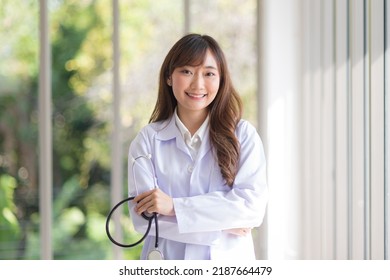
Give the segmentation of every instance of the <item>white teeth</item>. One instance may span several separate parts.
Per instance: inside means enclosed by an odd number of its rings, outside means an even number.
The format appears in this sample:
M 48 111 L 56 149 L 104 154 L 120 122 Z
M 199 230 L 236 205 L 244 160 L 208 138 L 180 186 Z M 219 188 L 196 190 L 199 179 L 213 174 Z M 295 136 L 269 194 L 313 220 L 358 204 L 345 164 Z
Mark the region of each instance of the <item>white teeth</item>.
M 198 98 L 202 98 L 206 96 L 206 94 L 200 95 L 193 94 L 187 93 L 187 95 L 189 95 L 191 97 Z

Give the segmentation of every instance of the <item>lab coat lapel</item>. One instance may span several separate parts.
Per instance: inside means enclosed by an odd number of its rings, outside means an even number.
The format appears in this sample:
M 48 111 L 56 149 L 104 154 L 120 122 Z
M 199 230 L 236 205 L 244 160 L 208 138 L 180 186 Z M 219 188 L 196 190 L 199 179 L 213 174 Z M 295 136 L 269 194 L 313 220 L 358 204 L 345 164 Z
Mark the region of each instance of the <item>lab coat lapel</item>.
M 202 142 L 197 159 L 199 161 L 209 152 L 211 148 L 211 144 L 209 136 L 209 132 L 208 130 L 205 134 L 204 139 L 202 139 Z
M 187 154 L 191 157 L 191 156 L 185 143 L 183 138 L 180 133 L 180 132 L 175 123 L 175 119 L 173 115 L 168 124 L 159 131 L 156 137 L 157 140 L 163 141 L 167 141 L 175 139 L 177 148 Z

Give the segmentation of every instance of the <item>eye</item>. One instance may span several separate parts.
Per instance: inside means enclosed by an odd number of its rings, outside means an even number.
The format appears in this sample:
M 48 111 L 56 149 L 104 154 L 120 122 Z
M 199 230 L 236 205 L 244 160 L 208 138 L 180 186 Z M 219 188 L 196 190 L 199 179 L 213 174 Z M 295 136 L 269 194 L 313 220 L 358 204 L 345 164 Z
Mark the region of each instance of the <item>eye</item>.
M 188 69 L 184 68 L 180 70 L 180 73 L 182 73 L 186 75 L 190 75 L 193 73 Z
M 216 76 L 216 74 L 212 72 L 208 72 L 207 71 L 206 76 Z

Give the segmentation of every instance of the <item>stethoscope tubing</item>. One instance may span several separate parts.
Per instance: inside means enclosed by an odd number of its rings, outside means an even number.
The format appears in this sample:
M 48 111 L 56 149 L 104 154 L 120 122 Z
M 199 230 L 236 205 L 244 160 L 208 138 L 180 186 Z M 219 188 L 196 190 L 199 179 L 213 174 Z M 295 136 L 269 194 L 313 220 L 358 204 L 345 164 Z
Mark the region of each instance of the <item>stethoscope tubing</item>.
M 142 238 L 136 242 L 131 244 L 123 244 L 115 240 L 110 234 L 109 225 L 111 217 L 118 207 L 127 202 L 132 200 L 136 197 L 134 196 L 123 199 L 112 208 L 107 217 L 106 222 L 106 233 L 111 242 L 118 246 L 126 248 L 137 246 L 139 244 L 146 238 L 150 231 L 153 220 L 155 224 L 155 249 L 158 250 L 158 243 L 159 235 L 158 222 L 157 213 L 154 213 L 150 216 L 146 215 L 144 211 L 141 215 L 144 219 L 148 221 L 148 226 L 146 231 Z M 139 159 L 143 158 L 148 159 L 152 169 L 153 177 L 153 181 L 156 189 L 157 188 L 155 172 L 153 166 L 151 159 L 151 154 L 146 154 L 148 155 L 143 155 L 133 158 L 132 165 L 133 177 L 134 183 L 136 190 L 137 195 L 138 193 L 138 189 L 134 171 L 135 162 Z
M 107 217 L 106 222 L 106 233 L 111 242 L 118 246 L 122 247 L 127 248 L 133 247 L 139 245 L 146 238 L 150 231 L 153 219 L 155 220 L 156 240 L 155 248 L 156 247 L 157 249 L 158 245 L 158 227 L 157 214 L 155 213 L 154 212 L 152 216 L 147 216 L 147 215 L 143 213 L 141 214 L 144 219 L 148 220 L 148 226 L 146 231 L 142 238 L 136 242 L 131 244 L 123 244 L 117 241 L 111 236 L 109 228 L 109 225 L 111 217 L 118 207 L 124 203 L 125 203 L 134 199 L 136 197 L 132 196 L 134 197 L 129 197 L 125 199 L 124 199 L 115 205 L 111 210 Z

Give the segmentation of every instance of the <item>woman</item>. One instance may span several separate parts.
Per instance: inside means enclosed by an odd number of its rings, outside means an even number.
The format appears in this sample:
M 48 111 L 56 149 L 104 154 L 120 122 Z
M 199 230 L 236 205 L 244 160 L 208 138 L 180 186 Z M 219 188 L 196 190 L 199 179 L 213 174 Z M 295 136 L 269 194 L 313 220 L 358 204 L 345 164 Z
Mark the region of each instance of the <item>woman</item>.
M 130 146 L 129 155 L 129 193 L 136 196 L 132 205 L 131 214 L 136 230 L 144 233 L 147 223 L 140 215 L 144 212 L 159 214 L 159 248 L 166 259 L 255 259 L 251 229 L 259 226 L 262 222 L 267 202 L 266 165 L 262 142 L 254 127 L 246 121 L 241 119 L 242 103 L 232 84 L 223 52 L 216 41 L 208 35 L 189 34 L 180 39 L 171 49 L 163 62 L 160 74 L 158 98 L 148 125 L 141 130 Z M 145 259 L 154 246 L 153 229 L 145 241 L 141 258 Z M 138 160 L 134 167 L 134 159 L 141 155 L 150 155 L 156 179 L 147 160 Z

